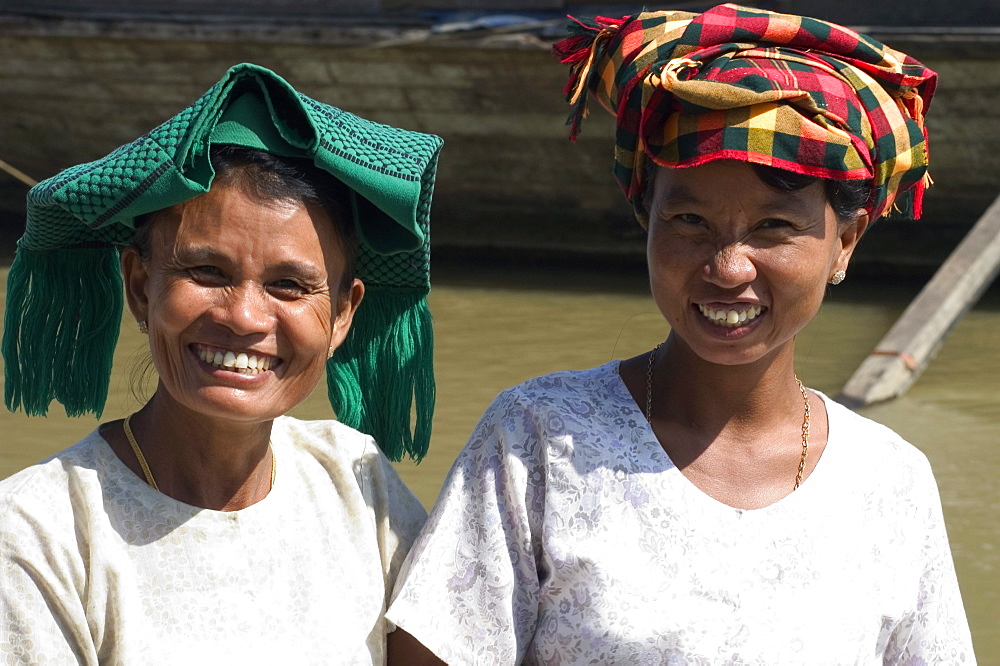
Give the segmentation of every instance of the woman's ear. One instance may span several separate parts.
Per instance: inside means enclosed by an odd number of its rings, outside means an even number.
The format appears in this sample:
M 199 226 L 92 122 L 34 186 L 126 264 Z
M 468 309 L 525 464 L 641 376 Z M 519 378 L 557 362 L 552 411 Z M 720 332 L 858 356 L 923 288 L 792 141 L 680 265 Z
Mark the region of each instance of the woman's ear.
M 353 317 L 364 297 L 365 287 L 361 280 L 354 278 L 348 290 L 337 294 L 335 305 L 338 309 L 334 314 L 330 343 L 331 352 L 337 349 L 343 342 L 349 332 Z
M 138 322 L 148 321 L 148 296 L 146 290 L 149 277 L 147 262 L 142 259 L 136 247 L 129 246 L 121 251 L 121 266 L 127 303 L 130 311 Z
M 841 249 L 834 265 L 834 271 L 846 271 L 851 257 L 860 239 L 869 226 L 870 218 L 868 211 L 859 208 L 858 214 L 850 222 L 839 225 L 839 235 L 841 243 Z

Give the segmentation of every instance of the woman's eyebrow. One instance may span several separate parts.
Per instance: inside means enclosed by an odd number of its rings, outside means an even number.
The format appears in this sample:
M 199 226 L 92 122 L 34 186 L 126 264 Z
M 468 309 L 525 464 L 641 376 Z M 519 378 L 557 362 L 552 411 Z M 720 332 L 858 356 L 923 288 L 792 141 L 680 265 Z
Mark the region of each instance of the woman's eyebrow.
M 796 216 L 809 217 L 814 216 L 816 212 L 816 208 L 803 198 L 797 195 L 797 192 L 786 192 L 776 193 L 765 200 L 764 204 L 768 211 L 779 214 L 783 213 Z
M 216 265 L 221 263 L 226 264 L 230 263 L 229 258 L 224 254 L 210 247 L 190 246 L 183 246 L 175 249 L 174 254 L 175 258 L 187 263 L 204 264 Z
M 185 264 L 227 266 L 233 263 L 228 256 L 210 247 L 202 247 L 196 246 L 180 248 L 175 252 L 175 258 Z M 325 273 L 312 263 L 293 260 L 286 260 L 279 263 L 269 265 L 267 269 L 270 274 L 294 275 L 309 281 L 321 281 L 325 279 Z
M 772 214 L 785 214 L 801 216 L 811 216 L 815 212 L 813 206 L 793 190 L 792 192 L 775 192 L 759 202 L 760 208 L 765 208 Z M 673 185 L 663 195 L 654 200 L 654 210 L 664 208 L 670 210 L 687 206 L 702 206 L 707 204 L 706 200 L 699 196 L 689 188 L 683 185 Z
M 700 205 L 704 202 L 688 188 L 682 185 L 675 185 L 667 189 L 665 193 L 654 201 L 657 207 L 675 207 L 687 205 Z
M 277 264 L 269 265 L 268 271 L 275 274 L 290 275 L 298 276 L 307 281 L 318 282 L 325 280 L 325 273 L 321 269 L 310 263 L 289 260 Z

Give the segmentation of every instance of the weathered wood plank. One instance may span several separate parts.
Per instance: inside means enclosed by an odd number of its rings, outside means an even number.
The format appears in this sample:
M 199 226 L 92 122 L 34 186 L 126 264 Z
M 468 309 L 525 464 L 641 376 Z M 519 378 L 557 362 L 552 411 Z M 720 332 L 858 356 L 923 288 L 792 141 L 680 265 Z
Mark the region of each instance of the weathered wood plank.
M 945 337 L 1000 273 L 1000 197 L 999 195 L 949 257 L 845 385 L 837 400 L 853 408 L 891 399 L 902 395 L 919 377 L 943 342 Z

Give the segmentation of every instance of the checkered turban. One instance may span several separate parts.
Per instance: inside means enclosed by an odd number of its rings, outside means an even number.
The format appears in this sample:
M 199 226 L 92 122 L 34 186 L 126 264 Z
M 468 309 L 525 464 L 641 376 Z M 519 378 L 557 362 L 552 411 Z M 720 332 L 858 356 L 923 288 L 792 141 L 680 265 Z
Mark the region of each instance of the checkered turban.
M 733 159 L 767 165 L 815 177 L 838 180 L 871 179 L 874 187 L 866 207 L 873 220 L 897 208 L 919 219 L 928 161 L 927 135 L 923 120 L 936 84 L 936 74 L 916 60 L 848 28 L 814 19 L 723 3 L 701 14 L 675 11 L 648 12 L 616 19 L 571 20 L 569 37 L 554 45 L 554 53 L 572 69 L 565 93 L 573 108 L 569 120 L 571 140 L 577 135 L 590 95 L 617 117 L 614 175 L 645 226 L 647 217 L 642 201 L 646 158 L 669 168 L 694 166 L 718 159 Z

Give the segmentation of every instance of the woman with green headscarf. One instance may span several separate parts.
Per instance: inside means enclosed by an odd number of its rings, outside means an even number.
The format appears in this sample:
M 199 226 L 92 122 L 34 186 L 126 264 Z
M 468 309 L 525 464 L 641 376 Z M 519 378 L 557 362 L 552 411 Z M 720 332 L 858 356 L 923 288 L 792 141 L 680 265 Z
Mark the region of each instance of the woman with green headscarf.
M 615 175 L 648 233 L 647 256 L 652 297 L 670 329 L 665 341 L 645 354 L 585 371 L 553 373 L 502 392 L 488 409 L 453 467 L 426 526 L 407 558 L 388 613 L 401 649 L 417 655 L 421 644 L 434 654 L 402 663 L 501 664 L 971 664 L 975 660 L 943 521 L 940 499 L 927 459 L 899 436 L 802 385 L 794 370 L 795 335 L 815 316 L 828 287 L 843 281 L 852 252 L 869 223 L 896 206 L 919 216 L 927 156 L 923 119 L 937 76 L 917 61 L 854 31 L 818 20 L 723 4 L 699 15 L 667 11 L 575 24 L 575 35 L 555 46 L 559 57 L 573 68 L 567 92 L 575 107 L 571 120 L 574 135 L 591 97 L 617 116 Z
M 54 398 L 72 415 L 103 410 L 124 299 L 148 339 L 158 387 L 147 403 L 125 419 L 104 423 L 76 445 L 0 483 L 0 661 L 7 664 L 276 663 L 384 663 L 387 631 L 384 611 L 396 573 L 426 514 L 388 462 L 405 453 L 419 459 L 426 450 L 433 399 L 430 320 L 425 301 L 428 288 L 428 213 L 440 138 L 372 123 L 302 95 L 269 70 L 247 64 L 232 67 L 218 84 L 178 116 L 101 160 L 69 169 L 31 189 L 27 226 L 9 275 L 3 345 L 7 407 L 43 415 Z M 325 372 L 339 421 L 302 422 L 284 415 L 310 394 Z M 411 433 L 410 410 L 415 403 L 419 420 Z

